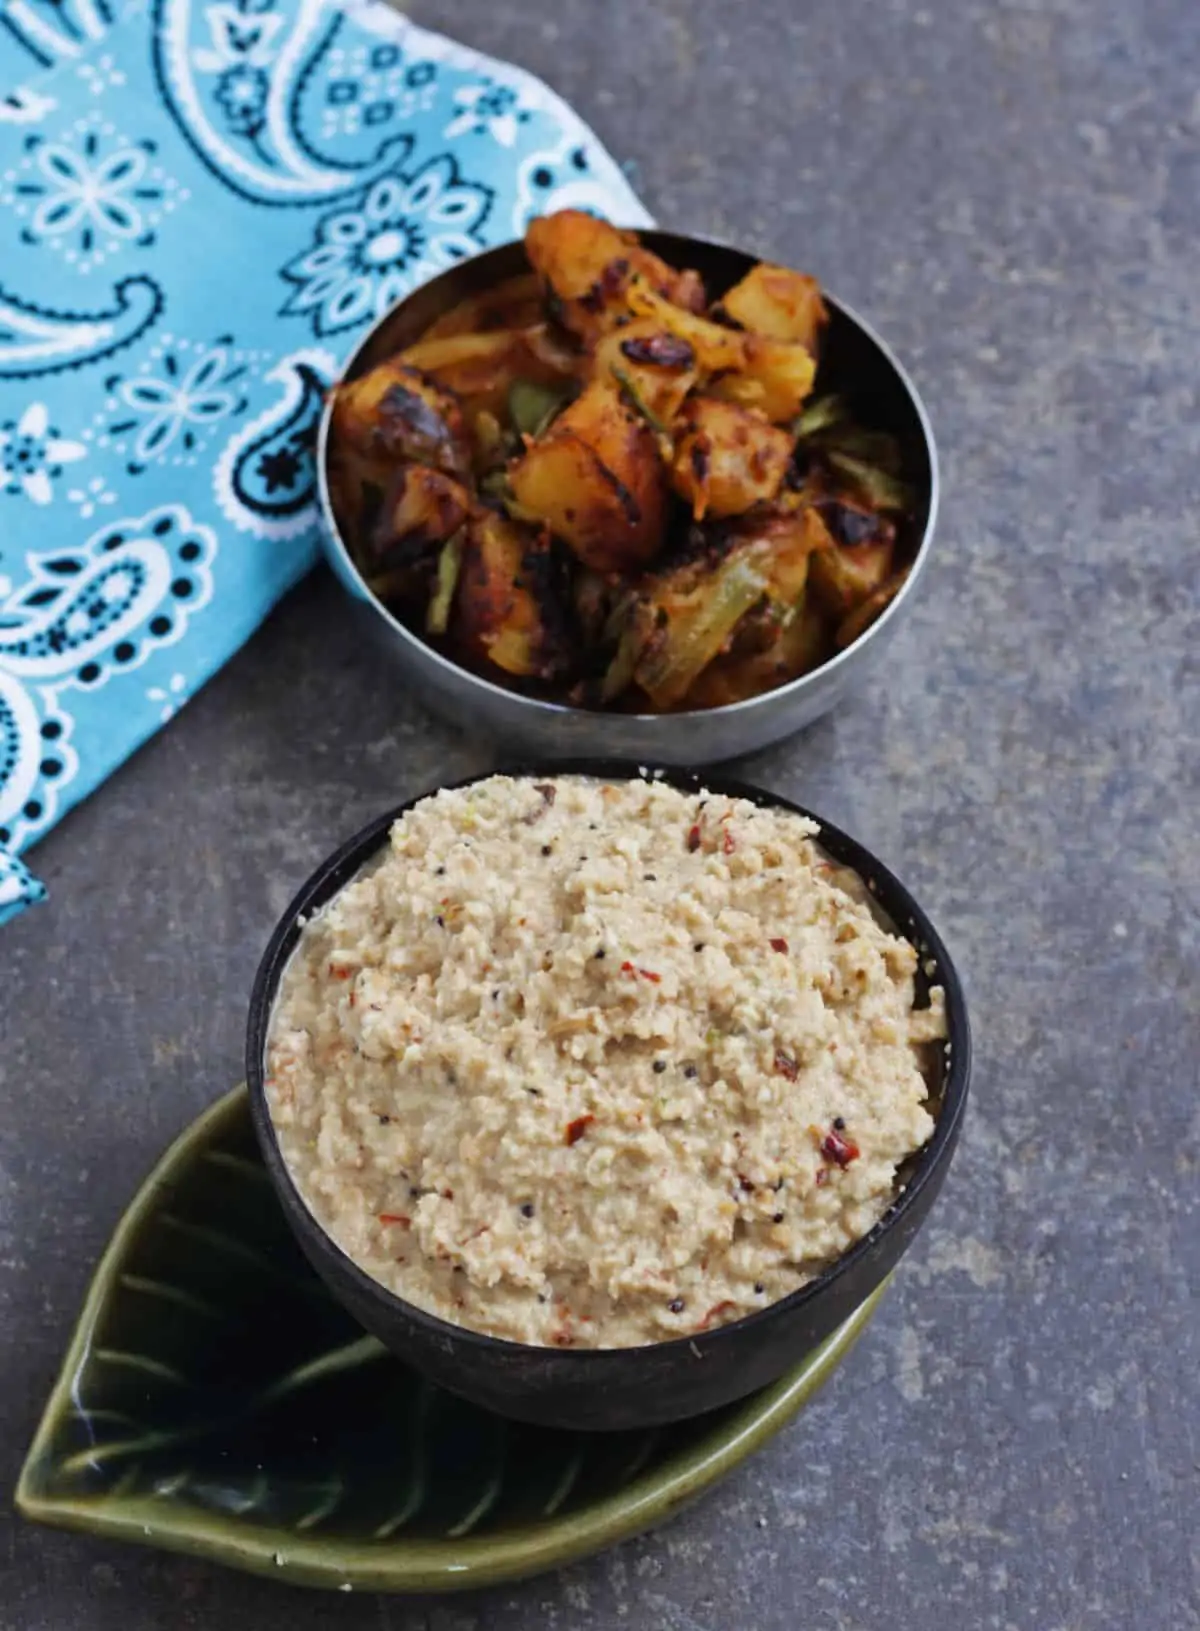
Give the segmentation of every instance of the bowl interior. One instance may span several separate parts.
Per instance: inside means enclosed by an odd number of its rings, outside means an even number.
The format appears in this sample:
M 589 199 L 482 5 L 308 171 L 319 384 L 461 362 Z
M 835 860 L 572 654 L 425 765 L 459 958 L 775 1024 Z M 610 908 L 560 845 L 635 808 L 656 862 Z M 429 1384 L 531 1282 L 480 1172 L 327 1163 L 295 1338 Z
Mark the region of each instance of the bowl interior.
M 939 483 L 933 430 L 915 387 L 887 346 L 859 316 L 825 289 L 822 293 L 830 314 L 815 391 L 838 390 L 862 423 L 896 437 L 914 495 L 914 511 L 907 529 L 906 554 L 911 564 L 910 576 L 889 606 L 852 644 L 814 669 L 777 688 L 741 702 L 700 711 L 622 716 L 667 732 L 680 721 L 742 716 L 770 697 L 772 708 L 780 707 L 784 698 L 846 664 L 895 621 L 913 591 L 929 551 L 937 515 Z M 519 239 L 464 260 L 406 296 L 369 331 L 343 367 L 342 380 L 354 380 L 417 340 L 429 325 L 458 302 L 530 269 L 523 245 Z M 359 596 L 373 608 L 405 645 L 416 649 L 434 669 L 451 669 L 465 678 L 472 688 L 515 700 L 521 707 L 546 716 L 582 714 L 589 710 L 511 690 L 459 666 L 420 637 L 373 595 L 358 569 L 354 555 L 336 520 L 328 476 L 332 415 L 332 401 L 327 402 L 320 422 L 317 453 L 319 495 L 325 531 L 337 549 L 339 574 L 352 578 Z M 669 263 L 698 269 L 712 298 L 720 297 L 761 258 L 729 244 L 657 229 L 640 229 L 639 239 Z
M 916 989 L 917 1006 L 927 1006 L 931 984 L 944 989 L 948 1040 L 928 1050 L 929 1109 L 936 1122 L 932 1137 L 899 1169 L 894 1202 L 876 1226 L 815 1280 L 768 1307 L 708 1332 L 654 1344 L 649 1348 L 553 1350 L 555 1361 L 601 1374 L 622 1364 L 622 1356 L 676 1350 L 716 1352 L 730 1336 L 813 1301 L 875 1251 L 881 1239 L 917 1207 L 922 1191 L 953 1147 L 965 1103 L 970 1071 L 970 1036 L 963 990 L 950 957 L 934 926 L 895 875 L 851 837 L 786 798 L 725 777 L 599 761 L 575 761 L 552 766 L 515 766 L 488 773 L 525 777 L 581 775 L 616 781 L 655 776 L 684 791 L 724 794 L 811 817 L 820 824 L 819 842 L 836 861 L 853 869 L 866 882 L 886 919 L 920 952 Z M 295 1225 L 321 1236 L 323 1252 L 332 1255 L 359 1295 L 398 1312 L 430 1334 L 441 1334 L 485 1354 L 502 1350 L 512 1354 L 544 1351 L 456 1326 L 423 1311 L 373 1280 L 328 1236 L 302 1199 L 279 1148 L 264 1089 L 266 1047 L 279 983 L 306 921 L 328 903 L 381 849 L 396 818 L 428 794 L 422 794 L 377 818 L 330 857 L 301 890 L 278 925 L 260 965 L 251 996 L 246 1059 L 252 1111 L 268 1169 Z M 452 785 L 467 786 L 484 777 L 474 776 Z

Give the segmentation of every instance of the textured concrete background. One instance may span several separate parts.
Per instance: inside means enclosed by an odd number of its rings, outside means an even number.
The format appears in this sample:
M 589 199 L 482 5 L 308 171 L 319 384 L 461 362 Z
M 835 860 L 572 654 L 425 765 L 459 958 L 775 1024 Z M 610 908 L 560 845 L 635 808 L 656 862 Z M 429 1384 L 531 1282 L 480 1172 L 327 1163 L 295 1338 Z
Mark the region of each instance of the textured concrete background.
M 946 495 L 939 549 L 885 685 L 744 770 L 845 823 L 901 871 L 927 903 L 969 974 L 979 1046 L 974 1111 L 942 1204 L 852 1361 L 791 1430 L 702 1504 L 661 1533 L 527 1586 L 444 1601 L 322 1599 L 194 1563 L 21 1526 L 0 1529 L 0 1628 L 10 1631 L 136 1631 L 254 1625 L 257 1631 L 528 1631 L 625 1626 L 653 1631 L 867 1631 L 917 1623 L 931 1631 L 1184 1631 L 1199 1624 L 1197 1388 L 1198 750 L 1199 347 L 1200 17 L 1193 0 L 859 0 L 855 3 L 592 0 L 427 0 L 420 17 L 545 75 L 597 126 L 663 222 L 724 234 L 811 269 L 878 323 L 919 379 L 942 441 Z M 149 1161 L 185 1122 L 238 1077 L 245 994 L 268 928 L 299 880 L 336 841 L 392 799 L 486 764 L 489 751 L 442 731 L 358 652 L 332 581 L 318 574 L 184 714 L 36 852 L 53 902 L 4 931 L 0 1081 L 0 1484 L 10 1488 L 95 1257 Z

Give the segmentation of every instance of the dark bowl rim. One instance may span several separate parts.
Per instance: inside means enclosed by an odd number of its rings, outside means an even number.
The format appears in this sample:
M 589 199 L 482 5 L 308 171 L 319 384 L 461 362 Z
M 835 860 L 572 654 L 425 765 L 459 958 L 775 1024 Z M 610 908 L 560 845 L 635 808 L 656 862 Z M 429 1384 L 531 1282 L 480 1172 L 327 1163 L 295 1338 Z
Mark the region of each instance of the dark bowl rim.
M 906 580 L 890 604 L 852 643 L 816 667 L 767 692 L 709 709 L 618 715 L 522 694 L 472 671 L 436 650 L 390 611 L 368 586 L 339 527 L 332 502 L 327 469 L 331 432 L 334 389 L 352 377 L 362 355 L 403 307 L 443 281 L 460 275 L 464 268 L 524 247 L 522 238 L 500 243 L 455 263 L 402 296 L 369 326 L 345 361 L 329 389 L 319 422 L 315 453 L 318 507 L 322 529 L 373 612 L 423 660 L 498 698 L 503 698 L 547 717 L 617 717 L 651 725 L 665 720 L 684 721 L 738 717 L 774 698 L 777 704 L 819 677 L 824 678 L 851 664 L 878 634 L 894 623 L 914 595 L 931 553 L 940 507 L 940 473 L 937 447 L 928 411 L 909 373 L 871 324 L 822 284 L 821 297 L 872 344 L 900 383 L 918 424 L 929 468 L 929 499 L 925 523 Z M 740 256 L 755 264 L 766 257 L 727 241 L 655 226 L 634 228 L 645 241 L 672 242 Z
M 291 901 L 273 931 L 253 980 L 247 1025 L 246 1070 L 252 1116 L 269 1175 L 292 1222 L 315 1234 L 359 1293 L 420 1326 L 427 1335 L 475 1349 L 480 1358 L 499 1353 L 553 1355 L 572 1367 L 610 1368 L 632 1353 L 692 1350 L 702 1355 L 742 1332 L 810 1304 L 873 1252 L 881 1239 L 901 1222 L 953 1150 L 970 1083 L 972 1044 L 964 989 L 950 954 L 932 922 L 896 875 L 853 837 L 787 797 L 730 777 L 615 760 L 582 758 L 558 763 L 513 763 L 430 788 L 374 818 L 317 867 Z M 265 1050 L 277 988 L 299 933 L 299 920 L 333 899 L 381 847 L 395 819 L 432 794 L 469 786 L 497 775 L 537 780 L 576 775 L 605 780 L 659 780 L 688 792 L 703 791 L 747 799 L 761 807 L 781 808 L 819 823 L 818 840 L 838 859 L 867 879 L 871 892 L 892 894 L 903 906 L 906 922 L 888 911 L 898 933 L 915 946 L 923 964 L 932 959 L 945 997 L 947 1063 L 941 1083 L 941 1106 L 932 1136 L 913 1158 L 915 1165 L 901 1191 L 875 1226 L 816 1278 L 787 1296 L 708 1332 L 620 1348 L 553 1348 L 490 1336 L 431 1314 L 374 1280 L 334 1240 L 305 1202 L 282 1154 L 265 1095 Z

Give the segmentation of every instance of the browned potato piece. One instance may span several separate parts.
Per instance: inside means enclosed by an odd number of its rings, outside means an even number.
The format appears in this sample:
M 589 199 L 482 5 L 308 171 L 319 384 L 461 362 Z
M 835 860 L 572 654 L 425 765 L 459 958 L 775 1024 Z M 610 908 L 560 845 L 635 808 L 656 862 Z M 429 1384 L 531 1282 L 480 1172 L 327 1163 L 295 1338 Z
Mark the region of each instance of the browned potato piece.
M 765 416 L 755 410 L 709 397 L 693 397 L 685 404 L 677 422 L 682 431 L 675 448 L 672 476 L 675 491 L 690 504 L 696 521 L 708 515 L 723 517 L 742 513 L 755 504 L 771 500 L 779 490 L 787 469 L 793 445 L 790 434 L 771 425 Z
M 468 333 L 480 333 L 500 329 L 519 329 L 538 323 L 542 317 L 542 293 L 536 273 L 528 272 L 510 278 L 479 294 L 468 296 L 432 323 L 422 334 L 422 341 L 438 340 Z
M 583 563 L 599 573 L 638 569 L 652 557 L 661 544 L 666 518 L 667 488 L 654 434 L 611 385 L 596 381 L 558 415 L 545 434 L 527 442 L 526 451 L 508 469 L 513 495 L 524 511 L 541 519 L 552 532 L 563 539 Z
M 747 330 L 773 339 L 802 344 L 812 356 L 816 356 L 822 329 L 829 320 L 816 279 L 781 266 L 761 261 L 720 300 L 717 309 Z
M 659 293 L 645 280 L 637 278 L 630 284 L 627 295 L 628 304 L 636 317 L 651 320 L 661 329 L 674 335 L 691 346 L 699 373 L 706 377 L 728 370 L 741 368 L 745 365 L 747 346 L 752 337 L 725 327 L 674 304 Z
M 747 657 L 720 657 L 706 668 L 688 693 L 683 706 L 687 708 L 708 708 L 734 704 L 775 688 L 816 667 L 833 653 L 827 622 L 816 608 L 806 604 L 780 631 L 773 644 L 764 651 Z
M 384 479 L 399 459 L 428 464 L 455 475 L 464 475 L 470 470 L 470 446 L 461 406 L 455 396 L 400 359 L 389 359 L 358 379 L 339 386 L 334 393 L 333 433 L 342 443 L 361 451 Z
M 398 470 L 392 478 L 377 521 L 366 543 L 367 561 L 387 569 L 399 555 L 409 560 L 444 541 L 463 524 L 472 508 L 471 496 L 465 487 L 441 471 L 425 466 L 409 465 Z
M 651 317 L 642 317 L 604 333 L 597 342 L 593 355 L 584 365 L 591 377 L 611 376 L 621 383 L 627 383 L 651 412 L 666 425 L 673 420 L 697 378 L 695 353 L 690 343 L 669 331 Z
M 470 421 L 482 410 L 502 418 L 512 382 L 520 377 L 549 385 L 560 383 L 564 376 L 527 330 L 502 330 L 489 333 L 463 333 L 443 338 L 424 338 L 404 352 L 401 359 L 458 396 Z
M 632 276 L 639 276 L 668 299 L 679 298 L 683 305 L 703 304 L 702 287 L 695 272 L 680 273 L 639 244 L 635 233 L 624 232 L 582 211 L 564 210 L 531 221 L 525 233 L 525 247 L 528 258 L 556 304 L 556 314 L 570 331 L 584 338 L 601 333 L 625 307 L 625 290 Z
M 882 535 L 853 546 L 837 545 L 813 560 L 811 568 L 812 587 L 821 604 L 836 622 L 844 619 L 883 584 L 892 572 L 895 548 L 893 530 L 889 528 Z
M 709 388 L 715 395 L 761 410 L 769 420 L 778 423 L 789 422 L 795 417 L 811 390 L 815 374 L 814 358 L 803 345 L 745 333 L 738 336 L 744 344 L 743 355 L 735 370 L 714 380 Z
M 476 669 L 490 664 L 517 678 L 550 678 L 562 665 L 547 610 L 539 601 L 537 590 L 542 578 L 536 557 L 548 547 L 535 533 L 494 512 L 484 510 L 472 518 L 468 528 L 450 625 L 451 644 Z

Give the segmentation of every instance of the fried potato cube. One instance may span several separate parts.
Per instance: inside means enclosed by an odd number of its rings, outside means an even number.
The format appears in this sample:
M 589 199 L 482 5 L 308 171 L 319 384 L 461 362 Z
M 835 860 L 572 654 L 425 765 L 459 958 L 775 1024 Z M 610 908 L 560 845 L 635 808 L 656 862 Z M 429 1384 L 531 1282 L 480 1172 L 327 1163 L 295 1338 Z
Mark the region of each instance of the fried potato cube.
M 409 465 L 400 468 L 392 477 L 377 520 L 366 541 L 366 561 L 385 570 L 402 559 L 412 560 L 445 541 L 464 523 L 472 509 L 472 500 L 467 488 L 441 471 L 425 466 Z
M 565 542 L 583 563 L 597 572 L 633 571 L 648 562 L 661 546 L 667 511 L 667 483 L 654 435 L 641 417 L 624 403 L 616 388 L 605 382 L 595 382 L 559 414 L 544 434 L 528 441 L 525 452 L 508 467 L 512 493 L 524 512 L 536 517 Z
M 549 575 L 545 570 L 548 541 L 502 515 L 483 509 L 468 524 L 450 626 L 451 643 L 461 656 L 477 669 L 492 665 L 517 678 L 551 678 L 563 667 L 562 641 L 548 588 Z
M 363 376 L 335 388 L 332 426 L 335 437 L 362 453 L 384 479 L 398 459 L 430 465 L 454 475 L 464 475 L 470 470 L 470 444 L 460 402 L 452 393 L 404 361 L 390 358 Z
M 690 342 L 673 333 L 652 317 L 640 317 L 599 337 L 587 366 L 593 377 L 602 379 L 607 376 L 632 389 L 642 403 L 664 424 L 669 424 L 676 416 L 698 378 L 695 352 Z
M 763 413 L 729 402 L 702 396 L 687 400 L 676 422 L 682 433 L 676 443 L 671 475 L 675 491 L 691 505 L 694 519 L 734 516 L 775 497 L 781 487 L 791 456 L 793 440 L 787 432 L 772 425 Z
M 815 375 L 815 363 L 809 351 L 802 344 L 777 340 L 744 332 L 738 336 L 744 344 L 740 363 L 730 372 L 712 381 L 709 388 L 714 395 L 760 410 L 774 423 L 787 423 L 794 419 L 811 390 Z
M 772 263 L 760 262 L 723 296 L 715 309 L 751 332 L 777 340 L 801 344 L 813 357 L 817 355 L 822 330 L 829 320 L 817 281 L 811 277 Z
M 554 313 L 565 326 L 583 339 L 602 333 L 626 308 L 626 292 L 631 279 L 638 276 L 669 300 L 677 299 L 686 307 L 703 306 L 703 287 L 696 273 L 677 271 L 640 244 L 635 233 L 623 231 L 583 211 L 566 209 L 531 221 L 525 233 L 525 247 L 528 258 L 554 303 Z
M 635 278 L 628 287 L 628 304 L 635 317 L 648 320 L 689 345 L 693 352 L 697 369 L 702 378 L 745 366 L 749 336 L 721 325 L 672 303 L 643 278 Z

